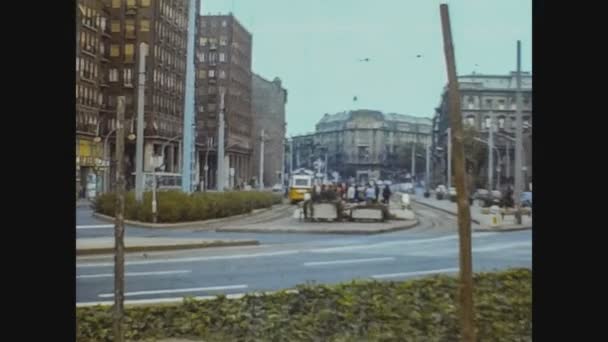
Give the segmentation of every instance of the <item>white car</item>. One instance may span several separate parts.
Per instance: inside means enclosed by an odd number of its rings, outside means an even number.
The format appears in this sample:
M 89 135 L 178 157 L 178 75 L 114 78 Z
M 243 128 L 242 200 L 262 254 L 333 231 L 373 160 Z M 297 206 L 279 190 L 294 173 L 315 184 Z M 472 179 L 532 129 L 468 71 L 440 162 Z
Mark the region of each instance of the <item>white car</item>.
M 282 192 L 283 190 L 283 188 L 280 183 L 279 185 L 278 183 L 276 184 L 272 187 L 272 191 L 275 192 Z

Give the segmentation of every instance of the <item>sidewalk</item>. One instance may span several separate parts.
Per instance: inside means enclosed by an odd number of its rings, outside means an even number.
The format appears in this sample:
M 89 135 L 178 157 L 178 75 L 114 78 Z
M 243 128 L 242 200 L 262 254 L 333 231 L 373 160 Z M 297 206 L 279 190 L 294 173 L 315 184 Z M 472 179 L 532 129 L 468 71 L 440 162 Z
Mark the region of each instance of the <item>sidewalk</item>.
M 172 250 L 193 249 L 215 247 L 242 246 L 259 245 L 258 240 L 221 240 L 199 239 L 154 238 L 129 237 L 125 237 L 125 252 L 163 251 Z M 86 255 L 109 254 L 114 253 L 114 238 L 82 238 L 76 240 L 76 256 Z
M 78 199 L 76 202 L 76 207 L 89 207 L 93 204 L 92 203 L 90 200 L 86 199 Z
M 522 216 L 522 224 L 517 226 L 514 216 L 509 215 L 505 216 L 504 221 L 499 220 L 499 224 L 495 227 L 492 227 L 492 215 L 481 213 L 482 208 L 476 205 L 472 205 L 470 208 L 471 212 L 471 221 L 480 226 L 472 230 L 477 231 L 507 231 L 532 229 L 532 218 L 526 215 Z M 457 204 L 447 199 L 442 200 L 438 200 L 434 197 L 425 198 L 419 195 L 412 196 L 412 201 L 453 215 L 457 215 Z

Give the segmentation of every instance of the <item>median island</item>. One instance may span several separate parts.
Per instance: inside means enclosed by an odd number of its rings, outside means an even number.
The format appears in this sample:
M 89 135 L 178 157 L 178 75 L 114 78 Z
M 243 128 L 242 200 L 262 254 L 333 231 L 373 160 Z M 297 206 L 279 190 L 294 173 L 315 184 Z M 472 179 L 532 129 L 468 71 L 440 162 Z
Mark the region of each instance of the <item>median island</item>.
M 224 192 L 218 193 L 212 192 L 187 194 L 180 191 L 166 191 L 157 193 L 157 223 L 177 223 L 201 221 L 222 218 L 250 213 L 257 209 L 271 208 L 273 205 L 282 203 L 281 196 L 269 192 L 247 191 Z M 144 194 L 142 203 L 137 203 L 134 192 L 128 192 L 125 196 L 125 210 L 124 215 L 127 220 L 149 223 L 153 222 L 152 199 L 151 191 Z M 115 212 L 116 198 L 116 193 L 105 193 L 96 198 L 93 204 L 94 211 L 98 214 L 109 216 L 114 216 Z

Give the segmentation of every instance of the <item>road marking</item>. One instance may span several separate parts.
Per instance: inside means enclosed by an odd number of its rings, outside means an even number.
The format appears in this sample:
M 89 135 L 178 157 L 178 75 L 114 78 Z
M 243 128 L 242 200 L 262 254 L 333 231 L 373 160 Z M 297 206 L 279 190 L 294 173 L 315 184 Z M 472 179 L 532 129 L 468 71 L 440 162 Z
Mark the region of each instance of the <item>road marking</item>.
M 347 252 L 348 251 L 365 249 L 382 248 L 391 246 L 402 245 L 412 245 L 426 243 L 431 243 L 435 242 L 444 241 L 454 240 L 458 239 L 458 235 L 451 235 L 447 236 L 433 238 L 422 239 L 408 240 L 401 240 L 385 242 L 382 242 L 374 244 L 368 244 L 334 247 L 315 249 L 310 250 L 310 252 L 317 253 Z M 475 233 L 471 236 L 475 238 L 480 238 L 500 234 L 498 233 Z
M 377 279 L 395 278 L 422 275 L 441 273 L 458 272 L 460 268 L 446 268 L 444 269 L 439 269 L 422 271 L 418 271 L 398 273 L 387 274 L 375 275 L 371 276 L 372 278 Z
M 145 299 L 129 300 L 125 300 L 125 305 L 136 305 L 164 303 L 180 303 L 184 301 L 184 297 L 173 297 L 171 298 L 161 298 Z M 298 293 L 298 290 L 292 289 L 286 290 L 270 291 L 258 292 L 242 293 L 230 294 L 226 294 L 225 297 L 229 299 L 239 299 L 247 295 L 255 296 L 270 295 L 275 293 L 282 292 L 291 294 Z M 76 307 L 83 307 L 90 306 L 105 305 L 109 306 L 114 305 L 114 301 L 98 301 L 94 302 L 82 302 L 76 303 Z M 209 295 L 205 296 L 195 296 L 190 298 L 198 300 L 212 300 L 217 298 L 219 296 L 213 295 Z
M 384 257 L 380 258 L 370 258 L 360 259 L 338 260 L 329 261 L 313 262 L 307 262 L 302 265 L 309 267 L 316 266 L 333 265 L 350 264 L 361 263 L 372 262 L 391 261 L 395 261 L 395 257 Z
M 103 229 L 114 228 L 114 225 L 110 225 L 109 224 L 105 225 L 78 225 L 77 224 L 76 229 Z
M 123 295 L 128 296 L 136 296 L 147 295 L 160 294 L 177 293 L 192 292 L 211 291 L 224 290 L 239 289 L 243 289 L 248 287 L 248 285 L 228 285 L 224 286 L 201 287 L 197 288 L 173 289 L 153 290 L 145 291 L 127 292 Z M 114 297 L 114 293 L 106 293 L 97 295 L 101 298 L 110 298 Z
M 175 270 L 173 271 L 165 271 L 143 272 L 129 272 L 125 273 L 125 276 L 146 276 L 161 275 L 180 274 L 191 273 L 191 270 Z M 107 278 L 106 277 L 110 278 L 114 277 L 114 273 L 106 273 L 104 274 L 79 275 L 75 276 L 78 279 L 103 278 Z
M 504 249 L 508 249 L 522 247 L 531 247 L 533 242 L 529 241 L 522 241 L 520 242 L 500 243 L 492 244 L 485 246 L 482 247 L 472 248 L 472 252 L 476 253 L 477 252 L 489 252 L 496 251 Z
M 148 260 L 129 261 L 125 262 L 125 266 L 158 264 L 171 263 L 180 263 L 204 261 L 223 260 L 241 259 L 262 257 L 271 256 L 291 255 L 301 253 L 298 251 L 280 251 L 278 252 L 258 253 L 212 256 L 196 257 L 178 258 L 170 259 Z M 104 263 L 89 263 L 77 264 L 77 268 L 114 267 L 114 262 L 106 262 Z

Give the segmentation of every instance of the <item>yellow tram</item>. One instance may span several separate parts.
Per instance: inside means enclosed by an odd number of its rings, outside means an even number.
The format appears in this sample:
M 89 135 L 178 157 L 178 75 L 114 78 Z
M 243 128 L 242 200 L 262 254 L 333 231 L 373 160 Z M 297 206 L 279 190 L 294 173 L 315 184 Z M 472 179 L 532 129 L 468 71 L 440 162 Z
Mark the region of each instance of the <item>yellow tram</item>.
M 306 173 L 302 174 L 295 174 L 290 178 L 289 196 L 290 202 L 295 203 L 304 200 L 304 194 L 312 192 L 313 180 L 313 176 L 309 174 Z

